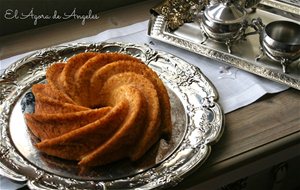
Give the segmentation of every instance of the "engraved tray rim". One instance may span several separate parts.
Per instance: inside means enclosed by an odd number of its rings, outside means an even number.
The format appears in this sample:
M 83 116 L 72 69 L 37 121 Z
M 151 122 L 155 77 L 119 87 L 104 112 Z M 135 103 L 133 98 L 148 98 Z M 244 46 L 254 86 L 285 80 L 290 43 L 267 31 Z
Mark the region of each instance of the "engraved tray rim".
M 189 51 L 230 65 L 243 70 L 285 85 L 300 90 L 300 74 L 299 79 L 290 76 L 284 73 L 275 71 L 269 68 L 263 66 L 259 66 L 243 59 L 235 55 L 223 52 L 221 50 L 215 49 L 209 46 L 198 44 L 188 40 L 185 40 L 183 36 L 178 36 L 175 34 L 169 32 L 166 25 L 167 21 L 163 15 L 156 15 L 152 13 L 150 16 L 148 27 L 148 36 L 152 38 L 165 43 L 170 44 L 175 46 Z M 278 1 L 262 0 L 259 5 L 266 6 L 285 11 L 300 16 L 300 8 L 293 5 Z
M 0 81 L 1 90 L 0 101 L 0 130 L 1 134 L 0 159 L 0 174 L 16 181 L 25 182 L 30 189 L 118 189 L 122 188 L 131 189 L 137 188 L 142 189 L 165 188 L 177 185 L 177 184 L 203 164 L 210 153 L 212 144 L 217 142 L 222 135 L 224 128 L 224 114 L 218 102 L 218 93 L 210 81 L 201 73 L 200 69 L 173 55 L 162 51 L 156 51 L 145 45 L 138 45 L 129 43 L 117 42 L 102 42 L 100 43 L 81 43 L 57 46 L 39 50 L 32 54 L 23 58 L 9 66 L 1 76 Z M 107 49 L 109 51 L 115 51 L 132 54 L 139 52 L 140 58 L 148 65 L 157 72 L 167 86 L 171 85 L 174 91 L 181 96 L 180 100 L 184 107 L 187 118 L 187 130 L 182 142 L 172 155 L 158 165 L 135 175 L 119 179 L 107 181 L 91 180 L 84 180 L 69 178 L 50 173 L 36 166 L 27 160 L 17 149 L 9 133 L 9 120 L 16 102 L 20 99 L 21 95 L 34 83 L 44 78 L 46 68 L 67 54 L 86 51 L 103 51 Z M 171 70 L 173 70 L 178 76 L 174 75 Z M 190 97 L 196 98 L 196 101 L 191 98 Z

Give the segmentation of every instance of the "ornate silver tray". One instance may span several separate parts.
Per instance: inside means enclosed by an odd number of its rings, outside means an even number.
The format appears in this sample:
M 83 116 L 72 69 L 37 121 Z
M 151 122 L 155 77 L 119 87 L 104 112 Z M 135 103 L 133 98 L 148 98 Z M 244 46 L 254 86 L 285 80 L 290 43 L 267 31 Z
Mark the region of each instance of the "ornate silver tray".
M 221 137 L 224 126 L 224 114 L 217 102 L 218 96 L 216 90 L 199 69 L 173 55 L 153 50 L 146 46 L 141 46 L 133 44 L 117 43 L 104 43 L 95 44 L 75 44 L 50 48 L 41 50 L 14 63 L 5 71 L 0 80 L 0 108 L 1 112 L 0 119 L 1 142 L 0 151 L 0 174 L 19 182 L 25 182 L 30 189 L 145 189 L 166 188 L 176 185 L 205 161 L 211 150 L 211 145 Z M 167 142 L 162 140 L 154 147 L 155 151 L 150 150 L 142 161 L 131 163 L 127 161 L 122 161 L 103 167 L 97 167 L 81 172 L 75 163 L 44 155 L 34 148 L 35 139 L 27 128 L 22 113 L 31 107 L 30 89 L 34 83 L 44 82 L 46 68 L 55 62 L 64 61 L 76 53 L 85 51 L 108 52 L 120 52 L 129 54 L 139 58 L 157 72 L 167 87 L 171 99 L 173 130 L 171 140 Z
M 300 90 L 300 60 L 297 60 L 290 65 L 289 73 L 283 73 L 280 63 L 276 63 L 265 56 L 257 62 L 256 58 L 261 54 L 259 39 L 259 35 L 258 34 L 246 36 L 246 40 L 239 41 L 233 44 L 231 54 L 229 53 L 225 44 L 213 41 L 212 39 L 208 39 L 203 45 L 201 43 L 205 37 L 200 28 L 200 20 L 194 19 L 196 20 L 190 23 L 185 23 L 176 30 L 170 30 L 167 25 L 167 21 L 163 15 L 151 14 L 148 31 L 148 35 L 154 39 L 164 42 L 195 53 L 210 58 L 223 62 L 232 66 L 255 74 L 263 77 L 289 86 Z M 262 0 L 255 12 L 248 15 L 248 18 L 251 23 L 251 19 L 260 17 L 264 24 L 277 20 L 288 20 L 299 23 L 300 15 L 300 4 L 296 5 L 296 3 L 288 3 L 280 1 Z M 256 32 L 252 28 L 249 27 L 245 33 Z

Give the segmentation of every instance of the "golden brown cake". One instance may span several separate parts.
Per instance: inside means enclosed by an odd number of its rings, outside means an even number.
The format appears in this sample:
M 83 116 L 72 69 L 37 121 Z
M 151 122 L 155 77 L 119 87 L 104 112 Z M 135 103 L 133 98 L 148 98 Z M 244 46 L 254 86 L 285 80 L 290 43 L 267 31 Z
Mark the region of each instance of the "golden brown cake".
M 36 84 L 31 88 L 35 98 L 35 112 L 31 114 L 25 114 L 26 122 L 33 134 L 41 140 L 36 146 L 41 151 L 53 156 L 70 160 L 77 160 L 80 166 L 95 166 L 102 165 L 126 158 L 135 161 L 142 157 L 162 136 L 169 137 L 172 131 L 169 96 L 164 85 L 156 73 L 138 59 L 128 55 L 117 53 L 93 53 L 89 52 L 78 54 L 72 57 L 65 63 L 57 63 L 49 67 L 46 74 L 47 84 Z

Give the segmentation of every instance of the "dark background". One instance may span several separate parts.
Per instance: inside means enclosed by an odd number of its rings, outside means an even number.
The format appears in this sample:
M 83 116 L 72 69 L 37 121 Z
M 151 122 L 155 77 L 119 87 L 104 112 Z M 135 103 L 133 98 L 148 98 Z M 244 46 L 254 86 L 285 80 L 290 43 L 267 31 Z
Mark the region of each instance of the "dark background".
M 91 9 L 93 15 L 111 9 L 127 5 L 131 3 L 142 1 L 143 0 L 0 0 L 0 36 L 2 36 L 26 30 L 35 28 L 40 27 L 51 24 L 66 21 L 63 19 L 39 19 L 36 25 L 34 25 L 34 20 L 29 18 L 25 19 L 5 19 L 5 14 L 8 9 L 15 11 L 16 10 L 20 13 L 29 14 L 32 8 L 35 15 L 48 15 L 52 16 L 55 9 L 61 16 L 65 13 L 70 14 L 73 12 L 74 8 L 76 8 L 76 14 L 81 15 L 87 15 Z M 101 14 L 99 14 L 100 20 L 101 18 Z

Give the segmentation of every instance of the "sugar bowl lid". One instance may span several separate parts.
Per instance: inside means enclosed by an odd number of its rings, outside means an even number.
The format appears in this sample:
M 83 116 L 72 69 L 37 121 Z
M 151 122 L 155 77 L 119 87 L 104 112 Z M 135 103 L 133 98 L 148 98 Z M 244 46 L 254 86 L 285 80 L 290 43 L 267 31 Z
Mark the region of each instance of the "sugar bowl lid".
M 244 19 L 246 15 L 247 14 L 245 10 L 238 5 L 229 0 L 228 0 L 221 3 L 210 6 L 205 9 L 204 14 L 207 18 L 209 20 L 216 23 L 227 24 L 241 23 Z

